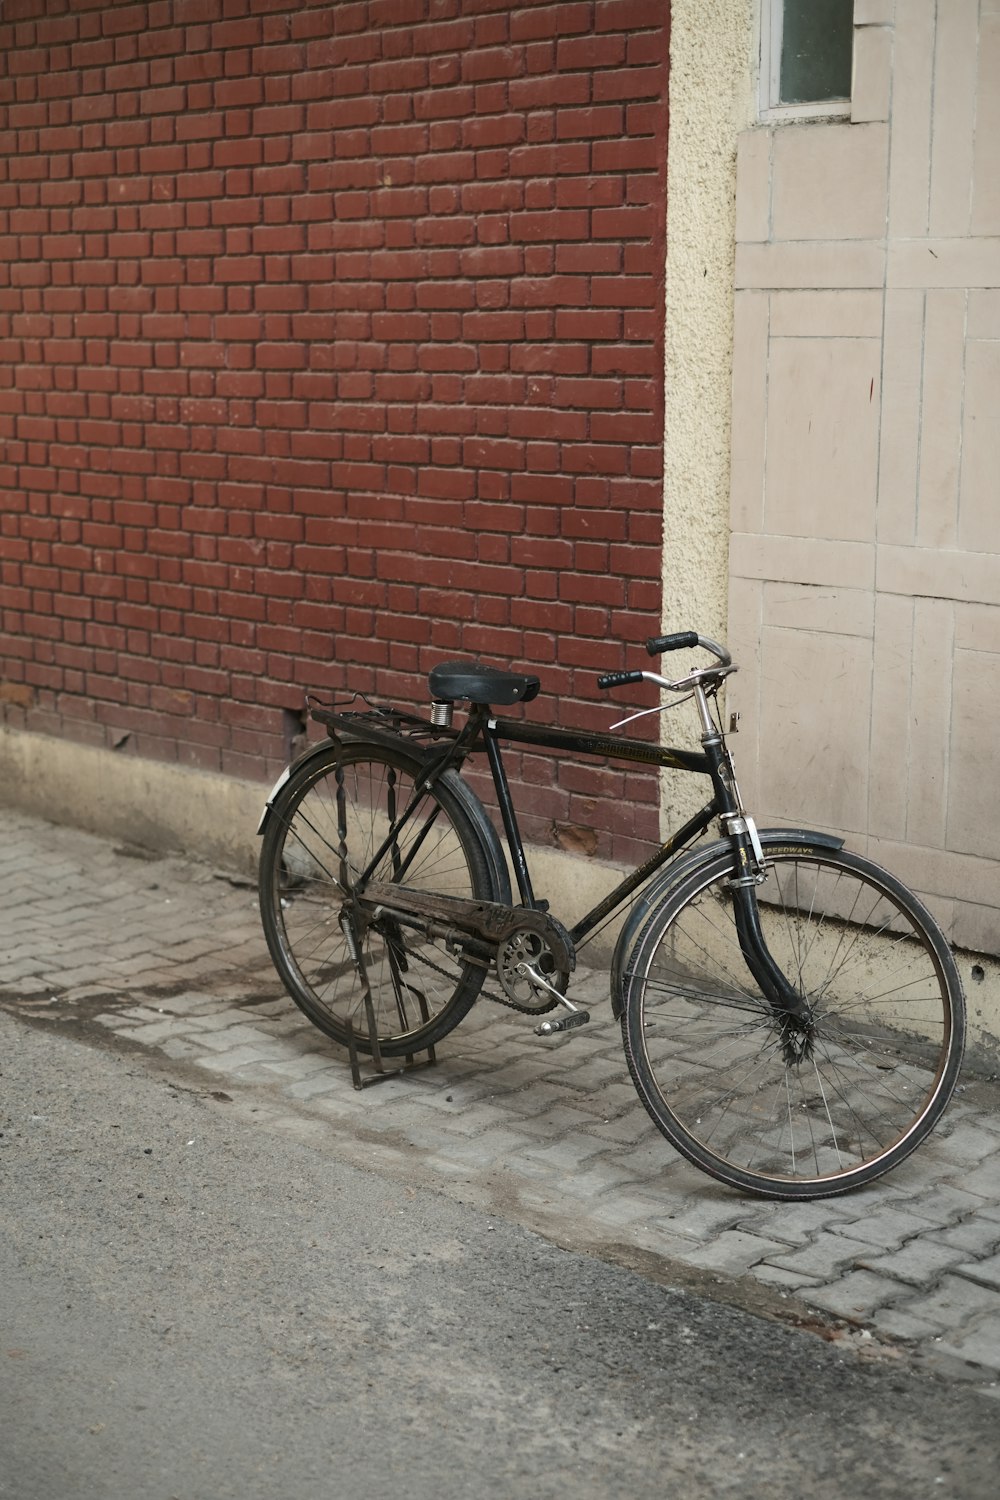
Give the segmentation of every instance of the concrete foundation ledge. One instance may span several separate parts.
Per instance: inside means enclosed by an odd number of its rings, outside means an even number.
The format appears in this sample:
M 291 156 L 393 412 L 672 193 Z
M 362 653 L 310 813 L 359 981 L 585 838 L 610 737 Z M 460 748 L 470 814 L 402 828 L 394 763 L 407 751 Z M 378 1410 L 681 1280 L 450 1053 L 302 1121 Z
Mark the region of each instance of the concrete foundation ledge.
M 262 785 L 30 733 L 5 729 L 0 732 L 0 801 L 42 817 L 153 850 L 185 854 L 247 875 L 254 872 L 258 855 L 255 831 L 268 789 Z
M 28 732 L 5 729 L 0 730 L 0 802 L 48 819 L 156 851 L 180 853 L 250 877 L 255 877 L 260 848 L 256 830 L 269 788 L 263 784 L 135 757 Z M 549 849 L 532 848 L 528 855 L 537 894 L 550 900 L 553 912 L 566 925 L 571 925 L 613 888 L 624 872 L 614 866 Z M 590 942 L 580 960 L 591 967 L 610 961 L 618 928 L 614 923 Z

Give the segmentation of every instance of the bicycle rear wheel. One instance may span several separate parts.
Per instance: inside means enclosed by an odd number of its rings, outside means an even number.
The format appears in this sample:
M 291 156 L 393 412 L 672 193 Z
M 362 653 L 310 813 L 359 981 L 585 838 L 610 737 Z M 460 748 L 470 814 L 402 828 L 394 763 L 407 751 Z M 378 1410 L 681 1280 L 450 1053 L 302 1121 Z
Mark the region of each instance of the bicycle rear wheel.
M 431 937 L 383 913 L 358 918 L 351 899 L 354 881 L 367 867 L 413 799 L 424 766 L 403 750 L 353 742 L 310 756 L 291 776 L 271 805 L 260 857 L 259 894 L 263 928 L 275 967 L 292 999 L 315 1025 L 342 1044 L 347 1042 L 350 1022 L 358 1049 L 372 1051 L 361 973 L 352 948 L 361 956 L 371 994 L 379 1051 L 393 1057 L 432 1046 L 461 1020 L 476 999 L 486 971 L 451 952 L 442 939 Z M 373 879 L 465 899 L 496 900 L 495 872 L 461 795 L 466 788 L 448 772 L 422 795 L 371 873 Z
M 640 934 L 626 971 L 622 1024 L 626 1055 L 636 1088 L 659 1129 L 684 1156 L 715 1178 L 750 1194 L 787 1199 L 832 1196 L 873 1180 L 899 1163 L 924 1140 L 944 1110 L 957 1082 L 964 1044 L 964 1002 L 958 973 L 944 936 L 920 902 L 889 873 L 858 855 L 817 846 L 768 854 L 767 880 L 757 890 L 762 926 L 769 951 L 814 1012 L 812 1034 L 799 1058 L 786 1045 L 782 1023 L 758 989 L 743 960 L 733 913 L 732 859 L 724 852 L 686 877 L 665 898 Z

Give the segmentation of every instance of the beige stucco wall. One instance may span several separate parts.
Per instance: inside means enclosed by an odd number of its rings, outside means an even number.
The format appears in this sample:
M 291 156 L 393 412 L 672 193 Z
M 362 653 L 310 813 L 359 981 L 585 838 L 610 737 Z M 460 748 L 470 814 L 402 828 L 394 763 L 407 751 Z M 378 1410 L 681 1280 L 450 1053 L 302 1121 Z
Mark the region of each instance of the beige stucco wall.
M 730 521 L 730 435 L 737 136 L 753 119 L 755 8 L 753 0 L 673 0 L 671 11 L 670 108 L 666 274 L 663 623 L 666 630 L 693 629 L 717 639 L 725 639 L 728 602 L 728 544 Z M 667 827 L 704 801 L 704 788 L 689 778 L 665 778 L 663 813 Z M 686 744 L 697 738 L 697 722 L 682 709 L 664 720 L 665 739 Z

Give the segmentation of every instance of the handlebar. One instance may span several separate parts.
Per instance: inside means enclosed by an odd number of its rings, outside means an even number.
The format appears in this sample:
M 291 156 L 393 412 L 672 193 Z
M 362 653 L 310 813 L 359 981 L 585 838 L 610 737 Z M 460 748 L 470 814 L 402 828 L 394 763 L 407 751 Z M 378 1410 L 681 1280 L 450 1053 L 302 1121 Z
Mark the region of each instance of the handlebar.
M 652 656 L 689 647 L 702 648 L 716 657 L 720 665 L 697 670 L 674 682 L 653 673 L 638 671 L 622 671 L 602 675 L 598 679 L 598 688 L 609 689 L 648 680 L 670 691 L 684 691 L 699 683 L 717 681 L 734 670 L 731 656 L 726 648 L 713 640 L 693 632 L 680 632 L 658 637 L 650 637 L 646 643 L 646 650 Z
M 652 656 L 686 647 L 695 647 L 699 644 L 700 638 L 695 632 L 681 632 L 659 637 L 652 637 L 647 639 L 646 644 L 647 653 Z
M 728 649 L 711 639 L 692 632 L 681 632 L 659 637 L 652 637 L 646 640 L 646 652 L 652 656 L 688 647 L 699 647 L 708 651 L 718 659 L 722 665 L 727 666 L 731 664 L 732 659 Z
M 603 675 L 598 678 L 598 688 L 607 689 L 634 683 L 642 680 L 645 674 L 640 671 L 621 671 Z

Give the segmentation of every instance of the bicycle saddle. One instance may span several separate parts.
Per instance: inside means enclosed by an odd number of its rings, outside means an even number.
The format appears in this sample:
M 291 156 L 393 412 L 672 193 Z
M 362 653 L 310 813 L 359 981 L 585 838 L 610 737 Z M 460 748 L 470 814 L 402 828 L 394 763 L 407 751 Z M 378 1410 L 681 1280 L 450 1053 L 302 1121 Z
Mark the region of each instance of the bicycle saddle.
M 518 674 L 499 668 L 474 662 L 453 662 L 438 665 L 430 672 L 428 680 L 432 697 L 440 701 L 470 700 L 474 703 L 506 705 L 531 701 L 539 691 L 540 681 L 536 676 Z

